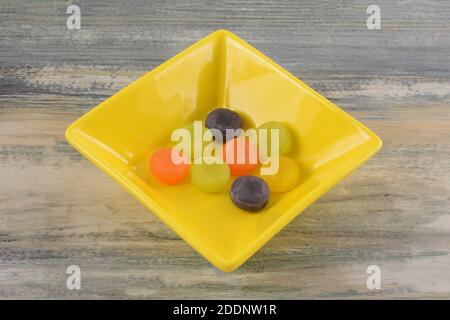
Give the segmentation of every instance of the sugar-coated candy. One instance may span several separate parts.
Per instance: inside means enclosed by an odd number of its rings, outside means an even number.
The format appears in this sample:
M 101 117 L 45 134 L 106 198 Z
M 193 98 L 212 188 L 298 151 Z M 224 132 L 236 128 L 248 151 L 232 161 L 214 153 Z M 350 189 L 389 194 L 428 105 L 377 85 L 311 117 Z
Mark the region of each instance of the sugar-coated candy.
M 270 192 L 269 188 L 266 182 L 260 178 L 255 176 L 251 176 L 242 176 L 236 179 L 233 183 L 230 192 L 230 196 L 233 203 L 239 208 L 248 211 L 252 212 L 256 212 L 262 210 L 267 204 L 269 200 Z
M 196 164 L 195 163 L 191 165 L 190 174 L 190 178 L 192 183 L 198 188 L 204 192 L 209 193 L 215 193 L 220 192 L 224 188 L 228 181 L 230 176 L 230 170 L 228 166 L 222 160 L 206 162 L 204 158 L 202 163 Z
M 154 152 L 150 159 L 150 169 L 154 177 L 163 183 L 171 185 L 177 184 L 183 181 L 188 177 L 189 173 L 189 160 L 178 151 L 172 148 L 161 148 Z
M 266 129 L 266 137 L 267 137 L 266 141 L 259 141 L 259 147 L 262 148 L 265 142 L 268 154 L 271 154 L 272 143 L 274 143 L 271 138 L 272 133 L 271 133 L 273 129 L 278 130 L 279 136 L 279 155 L 285 155 L 289 154 L 292 148 L 293 142 L 293 138 L 289 128 L 283 124 L 279 122 L 275 121 L 271 121 L 264 123 L 258 127 L 258 131 L 262 129 Z M 258 136 L 260 137 L 261 135 L 258 132 Z
M 240 132 L 243 127 L 243 121 L 239 115 L 235 112 L 229 109 L 223 108 L 217 108 L 208 113 L 206 118 L 205 125 L 208 129 L 216 129 L 212 131 L 212 132 L 217 142 L 225 142 L 239 135 Z M 216 130 L 221 134 L 222 141 L 217 141 L 220 140 L 215 131 Z
M 298 164 L 292 159 L 285 156 L 279 156 L 279 166 L 277 172 L 273 175 L 262 175 L 261 177 L 266 181 L 269 186 L 270 190 L 274 192 L 285 192 L 289 191 L 293 189 L 298 185 L 300 176 L 300 170 Z

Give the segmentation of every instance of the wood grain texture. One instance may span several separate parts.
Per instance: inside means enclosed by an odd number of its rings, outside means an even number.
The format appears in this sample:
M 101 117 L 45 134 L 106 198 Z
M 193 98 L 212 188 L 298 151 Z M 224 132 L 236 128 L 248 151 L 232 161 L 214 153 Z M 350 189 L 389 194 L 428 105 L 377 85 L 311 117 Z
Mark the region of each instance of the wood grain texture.
M 225 1 L 24 1 L 0 0 L 0 298 L 233 298 L 450 298 L 450 1 L 275 1 L 253 0 Z M 376 156 L 305 211 L 236 272 L 225 274 L 215 269 L 114 181 L 82 157 L 66 143 L 63 134 L 70 123 L 115 92 L 208 33 L 219 28 L 227 28 L 245 39 L 379 134 L 384 141 L 384 148 Z M 66 7 L 72 3 L 81 5 L 82 29 L 75 32 L 66 28 Z M 366 28 L 366 7 L 374 2 L 381 7 L 382 30 L 371 31 Z M 82 272 L 82 290 L 66 290 L 66 267 L 72 264 L 80 265 Z M 372 264 L 380 266 L 382 273 L 382 290 L 371 291 L 366 288 L 366 267 Z

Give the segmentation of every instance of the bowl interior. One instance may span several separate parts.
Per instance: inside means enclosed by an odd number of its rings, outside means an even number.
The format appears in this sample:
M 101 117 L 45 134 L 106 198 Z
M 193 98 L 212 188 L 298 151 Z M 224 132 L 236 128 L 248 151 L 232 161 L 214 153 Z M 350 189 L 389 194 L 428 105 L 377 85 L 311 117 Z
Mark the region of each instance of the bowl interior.
M 201 40 L 108 99 L 69 127 L 66 133 L 69 142 L 122 184 L 203 255 L 223 271 L 231 271 L 241 264 L 302 210 L 377 150 L 382 142 L 370 131 L 242 40 L 227 31 L 218 31 Z M 267 208 L 259 214 L 247 213 L 235 207 L 229 199 L 228 190 L 212 195 L 202 193 L 188 182 L 175 186 L 166 186 L 155 180 L 149 172 L 148 159 L 155 149 L 168 144 L 172 130 L 185 125 L 194 120 L 204 120 L 208 112 L 217 107 L 225 107 L 233 109 L 242 115 L 248 127 L 255 126 L 271 120 L 281 121 L 290 127 L 295 136 L 295 147 L 291 156 L 296 159 L 302 170 L 302 179 L 297 188 L 288 193 L 272 194 Z

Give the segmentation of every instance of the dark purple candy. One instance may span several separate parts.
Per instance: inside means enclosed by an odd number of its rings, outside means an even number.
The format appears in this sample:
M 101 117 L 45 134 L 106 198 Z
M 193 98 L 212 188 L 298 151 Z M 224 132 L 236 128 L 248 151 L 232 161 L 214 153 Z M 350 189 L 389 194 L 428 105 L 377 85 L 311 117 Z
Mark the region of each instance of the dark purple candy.
M 257 212 L 264 208 L 267 204 L 269 200 L 270 192 L 269 188 L 266 182 L 260 178 L 255 176 L 251 176 L 242 176 L 236 179 L 231 186 L 230 195 L 232 202 L 238 207 L 244 210 L 252 212 Z
M 218 108 L 208 113 L 206 118 L 205 125 L 208 129 L 215 129 L 219 131 L 222 135 L 222 142 L 225 142 L 239 135 L 243 126 L 243 122 L 240 116 L 235 112 L 231 110 L 224 108 Z M 213 133 L 215 140 L 219 140 L 216 135 L 213 130 Z

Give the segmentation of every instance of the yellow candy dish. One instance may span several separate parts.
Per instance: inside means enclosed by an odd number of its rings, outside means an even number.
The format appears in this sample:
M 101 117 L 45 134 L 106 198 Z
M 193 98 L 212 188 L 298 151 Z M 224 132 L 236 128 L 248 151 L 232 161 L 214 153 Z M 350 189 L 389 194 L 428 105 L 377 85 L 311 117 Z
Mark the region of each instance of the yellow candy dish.
M 374 154 L 382 145 L 381 140 L 371 131 L 250 45 L 230 32 L 219 30 L 207 36 L 123 89 L 77 120 L 66 131 L 66 137 L 71 145 L 122 185 L 202 255 L 218 268 L 226 272 L 235 270 L 302 211 L 333 186 Z M 266 208 L 258 214 L 250 214 L 233 206 L 226 189 L 218 194 L 205 194 L 188 181 L 175 186 L 162 185 L 149 173 L 149 157 L 158 148 L 168 143 L 172 130 L 185 126 L 195 120 L 204 120 L 208 111 L 217 107 L 229 107 L 251 120 L 256 127 L 267 121 L 278 121 L 288 126 L 295 137 L 295 145 L 289 156 L 295 159 L 302 171 L 301 178 L 296 188 L 286 193 L 273 194 Z

